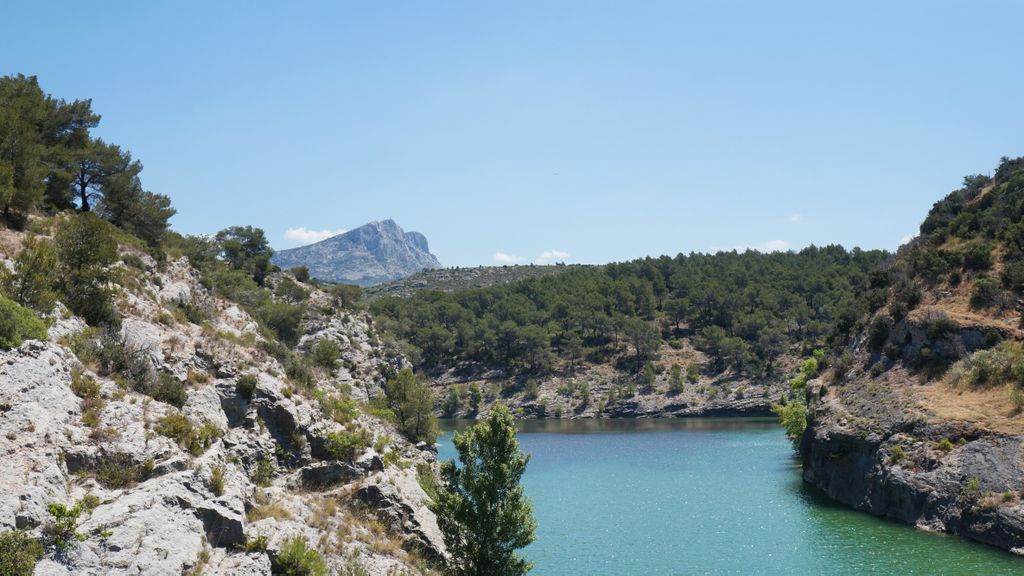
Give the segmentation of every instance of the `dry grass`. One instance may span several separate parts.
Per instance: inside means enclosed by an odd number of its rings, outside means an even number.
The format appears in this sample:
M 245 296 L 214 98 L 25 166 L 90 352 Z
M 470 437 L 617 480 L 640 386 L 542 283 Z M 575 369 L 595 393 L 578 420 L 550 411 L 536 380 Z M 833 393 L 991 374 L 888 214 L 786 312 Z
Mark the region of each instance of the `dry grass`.
M 249 522 L 254 522 L 266 518 L 273 518 L 279 520 L 284 520 L 293 518 L 286 508 L 279 502 L 266 502 L 268 503 L 258 505 L 249 510 L 246 515 Z
M 1024 433 L 1024 415 L 1016 411 L 1008 399 L 1006 388 L 999 386 L 987 389 L 969 390 L 954 389 L 943 383 L 936 382 L 917 388 L 920 406 L 939 419 L 968 422 L 991 432 L 1015 435 Z

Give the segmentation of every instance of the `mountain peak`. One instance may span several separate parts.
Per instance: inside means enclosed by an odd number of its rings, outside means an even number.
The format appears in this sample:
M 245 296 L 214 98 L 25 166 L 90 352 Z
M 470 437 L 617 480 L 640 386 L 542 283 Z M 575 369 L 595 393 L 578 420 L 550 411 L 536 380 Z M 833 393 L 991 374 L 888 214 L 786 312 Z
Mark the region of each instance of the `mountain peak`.
M 306 246 L 276 252 L 271 260 L 283 269 L 298 266 L 307 266 L 311 276 L 320 280 L 369 286 L 402 278 L 425 269 L 440 268 L 441 264 L 434 255 L 429 252 L 429 245 L 425 236 L 418 232 L 406 232 L 391 218 L 368 223 L 349 231 Z

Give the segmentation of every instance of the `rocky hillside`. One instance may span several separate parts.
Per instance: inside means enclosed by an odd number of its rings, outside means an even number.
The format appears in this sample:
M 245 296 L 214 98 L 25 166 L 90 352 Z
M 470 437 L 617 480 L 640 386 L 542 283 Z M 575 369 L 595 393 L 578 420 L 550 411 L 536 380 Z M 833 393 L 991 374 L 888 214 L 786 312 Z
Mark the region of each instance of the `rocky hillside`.
M 272 258 L 272 262 L 283 269 L 299 266 L 307 266 L 311 277 L 323 281 L 370 286 L 402 278 L 426 269 L 440 268 L 440 263 L 430 251 L 426 237 L 418 232 L 406 232 L 391 219 L 371 223 L 311 245 L 276 252 Z
M 115 291 L 121 329 L 93 329 L 58 303 L 50 317 L 47 340 L 29 340 L 0 354 L 0 448 L 6 463 L 0 470 L 0 532 L 17 529 L 46 543 L 35 574 L 266 574 L 283 571 L 312 556 L 333 574 L 425 574 L 446 552 L 417 476 L 431 471 L 435 457 L 432 446 L 409 444 L 390 423 L 366 414 L 364 399 L 380 391 L 380 365 L 401 366 L 405 360 L 381 348 L 366 313 L 339 309 L 328 294 L 303 285 L 307 300 L 296 351 L 309 351 L 325 340 L 335 343 L 340 354 L 298 376 L 282 360 L 282 350 L 246 311 L 208 290 L 185 257 L 158 263 L 141 251 L 121 245 Z M 9 267 L 25 235 L 2 230 L 3 264 Z M 279 273 L 266 280 L 270 284 L 295 281 Z
M 936 204 L 921 228 L 921 235 L 873 277 L 867 296 L 873 311 L 861 321 L 859 333 L 832 361 L 831 371 L 808 386 L 807 428 L 801 445 L 805 480 L 844 504 L 934 530 L 951 532 L 1024 554 L 1024 355 L 1021 326 L 1021 290 L 1024 286 L 1024 228 L 1021 224 L 1024 195 L 1024 160 L 1004 160 L 993 178 L 978 176 L 966 178 L 964 186 Z

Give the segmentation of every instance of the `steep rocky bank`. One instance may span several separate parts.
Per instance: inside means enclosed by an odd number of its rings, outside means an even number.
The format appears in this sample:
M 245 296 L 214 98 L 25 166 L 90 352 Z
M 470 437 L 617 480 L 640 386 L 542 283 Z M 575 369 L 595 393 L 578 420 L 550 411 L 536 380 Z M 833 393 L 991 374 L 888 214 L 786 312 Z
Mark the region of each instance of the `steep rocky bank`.
M 27 341 L 15 349 L 0 352 L 0 450 L 7 462 L 0 469 L 0 530 L 21 529 L 38 536 L 53 530 L 52 504 L 83 505 L 76 529 L 83 539 L 65 549 L 49 546 L 35 574 L 267 574 L 286 543 L 298 536 L 320 552 L 333 573 L 431 573 L 430 562 L 446 552 L 433 515 L 425 506 L 426 495 L 417 480 L 417 468 L 434 465 L 433 447 L 408 444 L 391 424 L 364 413 L 357 402 L 380 390 L 379 364 L 404 362 L 380 348 L 364 313 L 336 309 L 328 295 L 309 286 L 308 312 L 301 328 L 300 350 L 327 338 L 338 344 L 343 358 L 330 368 L 314 370 L 312 387 L 292 384 L 254 320 L 236 305 L 211 294 L 184 258 L 160 266 L 143 253 L 135 253 L 123 270 L 117 300 L 123 324 L 117 333 L 99 333 L 58 305 L 47 341 Z M 119 358 L 134 357 L 146 376 L 184 385 L 187 396 L 180 409 L 137 392 L 121 376 L 101 367 L 97 353 L 116 345 Z M 345 458 L 332 449 L 335 438 L 358 436 L 361 440 Z M 337 405 L 349 411 L 339 418 Z

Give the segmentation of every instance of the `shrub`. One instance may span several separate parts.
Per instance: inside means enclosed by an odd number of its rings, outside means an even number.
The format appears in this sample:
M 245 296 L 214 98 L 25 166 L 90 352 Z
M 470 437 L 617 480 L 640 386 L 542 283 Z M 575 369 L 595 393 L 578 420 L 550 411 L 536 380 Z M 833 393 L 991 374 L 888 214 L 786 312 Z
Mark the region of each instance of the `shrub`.
M 358 416 L 358 407 L 353 399 L 337 396 L 325 397 L 321 402 L 321 408 L 326 416 L 341 424 L 347 424 L 353 420 Z
M 794 449 L 798 449 L 807 426 L 806 406 L 802 402 L 796 401 L 792 401 L 787 404 L 776 404 L 772 406 L 772 410 L 779 418 L 780 422 L 785 430 L 786 435 L 792 442 Z
M 113 304 L 111 291 L 105 286 L 110 277 L 105 268 L 114 263 L 117 256 L 117 246 L 112 225 L 91 214 L 79 214 L 64 221 L 57 230 L 55 240 L 58 259 L 58 283 L 64 295 L 64 301 L 72 311 L 81 316 L 91 325 L 115 325 L 119 323 Z
M 968 247 L 963 256 L 963 264 L 968 270 L 983 271 L 988 270 L 992 265 L 992 245 L 987 242 L 977 242 Z
M 40 541 L 21 530 L 0 532 L 0 572 L 6 576 L 31 576 L 34 572 L 36 563 L 44 556 L 44 546 Z
M 102 486 L 112 489 L 124 488 L 133 486 L 138 482 L 145 480 L 152 474 L 154 465 L 153 461 L 149 459 L 140 464 L 135 462 L 131 455 L 124 453 L 114 453 L 105 455 L 98 459 L 92 472 L 94 477 Z
M 258 381 L 256 376 L 252 374 L 246 374 L 238 377 L 236 381 L 236 393 L 247 400 L 251 400 L 255 391 Z
M 0 267 L 0 284 L 7 295 L 14 301 L 23 306 L 29 307 L 40 312 L 50 312 L 53 308 L 56 298 L 53 288 L 56 280 L 57 256 L 53 243 L 45 239 L 41 239 L 30 233 L 23 241 L 21 250 L 14 259 L 14 271 L 9 273 L 5 267 Z
M 179 408 L 185 404 L 187 397 L 186 384 L 170 374 L 161 372 L 144 392 L 156 400 L 167 403 Z
M 947 381 L 955 387 L 968 388 L 986 388 L 1010 383 L 1019 385 L 1024 383 L 1024 346 L 1018 342 L 1004 341 L 993 348 L 979 351 L 957 362 L 952 366 L 947 375 Z
M 462 399 L 457 387 L 453 386 L 447 392 L 441 404 L 441 410 L 444 415 L 450 417 L 456 415 L 461 407 Z
M 539 387 L 538 383 L 535 379 L 531 378 L 526 381 L 525 386 L 525 391 L 524 395 L 527 400 L 536 400 L 539 396 Z
M 289 269 L 289 272 L 295 277 L 297 281 L 304 283 L 308 282 L 310 277 L 309 271 L 306 266 L 296 266 Z
M 209 478 L 209 487 L 214 494 L 218 496 L 222 496 L 224 492 L 224 479 L 225 469 L 223 465 L 217 465 L 212 467 Z
M 370 446 L 370 439 L 368 433 L 364 431 L 358 432 L 336 432 L 328 433 L 324 445 L 324 455 L 327 459 L 342 460 L 350 460 L 354 459 L 356 455 Z
M 175 441 L 183 449 L 194 455 L 198 455 L 205 451 L 222 433 L 217 426 L 208 420 L 204 422 L 202 426 L 197 426 L 186 416 L 176 413 L 165 415 L 158 423 L 155 428 L 156 432 Z
M 241 547 L 242 550 L 246 552 L 265 552 L 269 543 L 267 535 L 259 535 L 257 536 L 248 538 L 246 542 Z
M 96 380 L 89 376 L 81 373 L 78 369 L 72 371 L 71 391 L 81 398 L 98 398 L 100 394 L 100 387 Z
M 313 363 L 328 370 L 333 370 L 338 360 L 342 356 L 337 343 L 332 340 L 325 339 L 317 342 L 310 352 L 310 357 Z
M 960 327 L 956 321 L 943 315 L 940 317 L 929 322 L 926 328 L 926 334 L 929 339 L 933 341 L 938 340 L 948 335 L 956 332 Z
M 46 340 L 47 336 L 47 330 L 45 324 L 28 309 L 0 295 L 0 349 L 10 349 L 18 346 L 26 339 Z
M 293 303 L 300 303 L 306 300 L 309 296 L 309 292 L 290 278 L 285 277 L 280 280 L 277 287 L 274 292 L 277 297 L 283 300 Z
M 888 340 L 892 326 L 892 319 L 888 316 L 884 315 L 880 315 L 872 321 L 869 331 L 869 346 L 872 351 L 880 351 Z
M 260 308 L 256 315 L 268 328 L 272 330 L 280 341 L 292 347 L 296 344 L 300 335 L 300 326 L 304 311 L 304 307 L 281 302 L 269 302 Z
M 78 519 L 83 511 L 83 503 L 79 502 L 70 507 L 57 503 L 51 503 L 46 507 L 52 518 L 51 522 L 45 527 L 44 532 L 58 549 L 64 550 L 80 542 L 85 540 L 86 536 L 77 532 Z
M 954 447 L 953 443 L 949 438 L 945 438 L 935 443 L 935 449 L 945 452 L 950 452 Z
M 266 456 L 257 462 L 256 466 L 251 475 L 251 479 L 257 486 L 264 487 L 270 485 L 274 471 L 274 464 L 269 456 Z
M 906 450 L 901 446 L 897 445 L 892 447 L 888 460 L 889 464 L 896 464 L 902 461 L 906 458 Z
M 327 567 L 319 552 L 309 546 L 305 537 L 295 536 L 286 541 L 282 546 L 272 565 L 272 573 L 290 576 L 327 576 Z
M 989 307 L 995 304 L 999 295 L 999 288 L 995 281 L 986 277 L 984 277 L 977 280 L 970 296 L 970 306 L 976 309 Z

